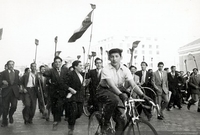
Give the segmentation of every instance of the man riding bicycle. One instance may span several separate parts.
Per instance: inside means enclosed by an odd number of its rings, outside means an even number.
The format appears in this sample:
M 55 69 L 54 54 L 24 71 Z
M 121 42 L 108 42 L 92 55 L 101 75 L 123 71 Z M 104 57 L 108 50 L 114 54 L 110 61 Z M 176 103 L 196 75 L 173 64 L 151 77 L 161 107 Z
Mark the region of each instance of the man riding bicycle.
M 110 122 L 110 118 L 113 117 L 113 119 L 116 123 L 115 129 L 116 131 L 116 135 L 120 135 L 125 125 L 125 120 L 119 116 L 123 115 L 122 114 L 119 109 L 117 109 L 118 104 L 120 104 L 120 102 L 125 102 L 128 98 L 129 93 L 126 90 L 123 86 L 125 82 L 128 82 L 134 91 L 141 97 L 147 100 L 150 100 L 150 98 L 146 96 L 136 84 L 133 80 L 133 78 L 129 69 L 122 64 L 121 65 L 122 55 L 122 50 L 117 48 L 115 49 L 111 49 L 108 54 L 109 59 L 111 63 L 107 64 L 109 65 L 105 67 L 102 70 L 100 83 L 97 89 L 97 93 L 96 95 L 98 99 L 101 103 L 105 104 L 104 112 L 105 114 L 105 121 L 103 124 L 103 131 L 108 132 L 109 132 Z

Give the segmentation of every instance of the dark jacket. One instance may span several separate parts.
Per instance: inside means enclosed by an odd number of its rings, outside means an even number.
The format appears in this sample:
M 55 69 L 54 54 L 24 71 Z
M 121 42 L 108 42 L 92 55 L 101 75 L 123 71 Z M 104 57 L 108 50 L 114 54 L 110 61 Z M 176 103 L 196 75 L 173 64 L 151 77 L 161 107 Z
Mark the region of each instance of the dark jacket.
M 168 73 L 168 84 L 169 90 L 173 92 L 173 91 L 178 90 L 178 75 L 176 72 L 174 78 L 172 77 L 171 73 Z
M 98 86 L 101 79 L 101 74 L 99 78 L 98 77 L 98 73 L 96 69 L 92 69 L 94 70 L 90 70 L 88 76 L 88 78 L 91 78 L 91 80 L 89 84 L 90 95 L 94 96 L 95 94 L 95 90 L 96 92 L 97 86 Z
M 70 71 L 67 77 L 67 85 L 77 91 L 75 95 L 74 93 L 71 98 L 68 99 L 69 102 L 83 102 L 84 100 L 84 88 L 82 87 L 82 83 L 79 78 L 76 72 L 74 71 L 71 72 Z
M 146 74 L 145 83 L 141 86 L 146 87 L 151 87 L 151 81 L 152 75 L 148 72 L 146 70 Z M 135 73 L 135 74 L 139 76 L 139 80 L 141 84 L 142 74 L 142 70 L 138 71 Z
M 65 88 L 64 85 L 64 80 L 63 78 L 68 75 L 66 74 L 68 73 L 66 69 L 61 69 L 61 71 L 60 76 L 58 72 L 55 68 L 53 68 L 51 69 L 46 71 L 43 75 L 44 76 L 49 78 L 50 79 L 49 82 L 50 80 L 49 87 L 50 85 L 49 89 L 49 93 L 51 97 L 59 98 L 60 97 L 65 97 L 66 95 L 67 90 L 68 92 L 68 87 L 65 83 Z
M 2 97 L 4 97 L 8 95 L 12 90 L 16 98 L 19 98 L 19 87 L 20 85 L 19 72 L 18 70 L 14 70 L 15 75 L 14 82 L 12 85 L 10 79 L 9 75 L 9 71 L 7 70 L 3 70 L 5 71 L 1 72 L 0 81 L 1 84 L 0 85 L 4 87 L 2 90 Z M 6 87 L 3 86 L 2 81 L 5 80 L 8 82 L 8 86 Z

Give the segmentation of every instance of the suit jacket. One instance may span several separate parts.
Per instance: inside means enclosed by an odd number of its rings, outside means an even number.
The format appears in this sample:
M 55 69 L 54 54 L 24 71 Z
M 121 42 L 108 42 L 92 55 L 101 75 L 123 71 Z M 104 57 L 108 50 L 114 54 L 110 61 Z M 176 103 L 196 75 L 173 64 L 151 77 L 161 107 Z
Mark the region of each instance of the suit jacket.
M 150 87 L 151 83 L 151 74 L 150 73 L 146 71 L 145 83 L 141 86 L 147 87 Z M 139 80 L 141 84 L 142 76 L 142 70 L 138 71 L 135 73 L 135 74 L 139 76 Z
M 70 71 L 67 77 L 67 83 L 68 87 L 70 87 L 74 89 L 75 91 L 76 89 L 76 94 L 73 94 L 71 98 L 68 99 L 68 102 L 83 102 L 84 100 L 84 90 L 82 86 L 82 83 L 79 78 L 76 72 L 74 71 L 71 72 Z
M 64 86 L 64 79 L 66 75 L 67 77 L 68 70 L 63 68 L 62 70 L 61 68 L 60 76 L 58 72 L 55 68 L 52 68 L 52 69 L 45 71 L 46 72 L 42 75 L 49 78 L 50 80 L 49 89 L 49 93 L 51 97 L 59 98 L 60 97 L 65 97 L 66 95 L 66 91 L 68 90 L 68 86 L 65 84 Z
M 27 86 L 30 74 L 31 73 L 27 73 L 23 75 L 21 79 L 21 84 L 23 87 L 24 88 L 28 87 Z M 39 86 L 38 85 L 38 82 L 37 84 L 38 80 L 38 79 L 36 75 L 35 76 L 35 87 Z
M 159 74 L 159 71 L 157 71 L 153 73 L 152 80 L 152 84 L 157 94 L 158 95 L 162 95 L 163 91 L 165 93 L 163 94 L 168 94 L 168 85 L 167 72 L 163 71 L 162 70 L 163 75 L 162 73 L 163 77 L 162 75 L 162 81 Z
M 98 73 L 96 69 L 92 69 L 94 70 L 90 70 L 88 74 L 88 78 L 91 78 L 91 80 L 89 84 L 89 89 L 91 97 L 92 95 L 93 97 L 96 93 L 97 86 L 98 86 L 101 79 L 101 74 L 98 79 Z
M 9 71 L 7 70 L 5 70 L 2 72 L 1 73 L 0 82 L 2 87 L 2 81 L 5 80 L 8 82 L 8 86 L 3 88 L 2 91 L 2 97 L 4 97 L 8 95 L 8 93 L 9 95 L 11 91 L 13 91 L 16 98 L 19 98 L 19 87 L 20 85 L 19 72 L 18 70 L 14 70 L 15 76 L 14 82 L 15 83 L 11 84 L 9 75 Z
M 168 76 L 168 86 L 170 91 L 173 91 L 178 89 L 178 75 L 176 72 L 173 79 L 173 75 L 172 77 L 171 72 L 167 74 Z
M 198 74 L 197 76 L 193 75 L 191 76 L 189 82 L 191 90 L 191 93 L 194 94 L 200 94 L 200 89 L 198 88 L 197 90 L 196 86 L 200 87 L 200 75 Z

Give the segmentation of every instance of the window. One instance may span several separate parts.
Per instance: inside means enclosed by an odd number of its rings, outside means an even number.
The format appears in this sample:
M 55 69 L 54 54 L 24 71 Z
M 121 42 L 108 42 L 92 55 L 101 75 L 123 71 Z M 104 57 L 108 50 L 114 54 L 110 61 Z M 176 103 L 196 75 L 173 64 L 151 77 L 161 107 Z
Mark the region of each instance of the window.
M 142 45 L 142 48 L 146 47 L 144 46 L 146 45 Z
M 157 51 L 156 54 L 159 55 L 159 51 Z
M 136 53 L 134 54 L 137 54 L 137 50 L 133 51 Z
M 156 49 L 159 49 L 159 45 L 156 45 Z
M 152 54 L 152 51 L 149 51 L 149 54 Z
M 152 47 L 152 45 L 149 45 L 149 49 L 153 48 Z
M 142 54 L 145 54 L 145 52 L 146 51 L 142 50 Z

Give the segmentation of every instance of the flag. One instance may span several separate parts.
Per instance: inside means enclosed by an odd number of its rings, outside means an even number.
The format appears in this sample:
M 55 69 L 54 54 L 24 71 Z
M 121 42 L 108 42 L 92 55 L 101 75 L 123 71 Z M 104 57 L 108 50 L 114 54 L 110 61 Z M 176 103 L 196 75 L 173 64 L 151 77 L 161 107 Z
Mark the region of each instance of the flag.
M 55 42 L 56 44 L 58 40 L 58 36 L 56 36 L 55 38 Z
M 0 41 L 2 39 L 3 29 L 2 27 L 0 30 Z
M 93 11 L 93 9 L 86 17 L 83 21 L 80 28 L 74 31 L 74 33 L 70 38 L 68 41 L 69 42 L 74 42 L 81 37 L 88 28 L 92 23 L 91 19 L 91 15 Z
M 35 39 L 35 44 L 38 45 L 39 45 L 39 40 L 37 39 Z
M 92 9 L 96 9 L 96 5 L 94 4 L 90 4 Z
M 61 52 L 62 51 L 56 51 L 55 56 L 59 56 Z

